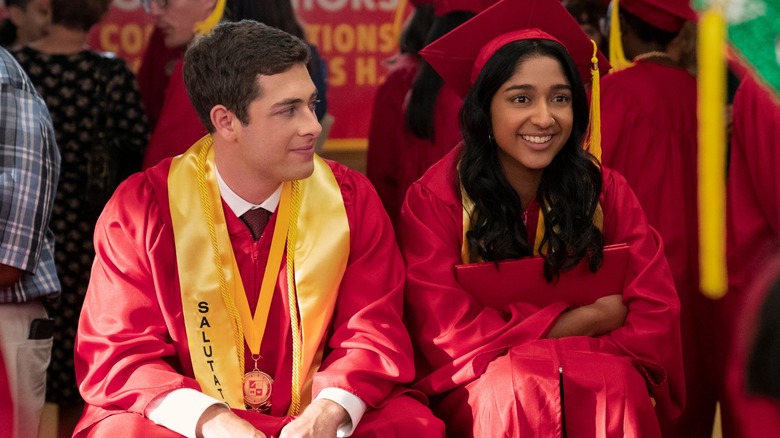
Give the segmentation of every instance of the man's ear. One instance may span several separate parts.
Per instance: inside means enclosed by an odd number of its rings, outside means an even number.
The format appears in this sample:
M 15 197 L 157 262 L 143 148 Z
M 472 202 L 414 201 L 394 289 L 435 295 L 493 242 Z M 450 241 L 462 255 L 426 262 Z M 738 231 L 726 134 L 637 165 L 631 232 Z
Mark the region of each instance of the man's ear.
M 241 121 L 229 110 L 223 105 L 215 105 L 210 112 L 210 119 L 215 129 L 215 134 L 220 136 L 228 140 L 234 140 L 238 134 L 238 131 L 242 125 Z

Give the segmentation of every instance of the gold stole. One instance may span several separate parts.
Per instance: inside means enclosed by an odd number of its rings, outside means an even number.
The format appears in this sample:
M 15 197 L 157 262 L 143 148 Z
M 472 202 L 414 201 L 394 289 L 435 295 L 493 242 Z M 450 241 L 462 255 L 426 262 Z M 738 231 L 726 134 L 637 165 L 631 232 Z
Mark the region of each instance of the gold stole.
M 475 205 L 461 185 L 461 194 L 463 210 L 462 219 L 462 227 L 463 231 L 462 238 L 461 259 L 463 264 L 473 263 L 483 261 L 475 255 L 475 260 L 472 260 L 466 235 L 471 228 L 471 219 L 474 214 Z M 546 254 L 548 249 L 546 245 L 543 248 L 541 242 L 544 236 L 545 230 L 543 211 L 544 206 L 540 206 L 535 235 L 535 241 L 533 247 L 533 255 L 538 256 L 541 254 Z M 594 213 L 593 220 L 594 225 L 601 230 L 603 227 L 603 211 L 599 202 Z
M 226 402 L 234 409 L 244 409 L 242 378 L 244 374 L 244 344 L 245 326 L 255 328 L 254 333 L 246 333 L 257 342 L 257 322 L 266 323 L 271 299 L 259 298 L 253 321 L 247 321 L 249 311 L 239 311 L 238 306 L 246 303 L 246 296 L 231 245 L 214 170 L 214 155 L 211 136 L 207 135 L 171 163 L 168 180 L 169 198 L 186 331 L 195 377 L 204 393 Z M 303 180 L 284 183 L 272 245 L 284 245 L 287 259 L 286 267 L 293 339 L 293 365 L 292 400 L 289 413 L 294 416 L 311 401 L 311 378 L 320 365 L 325 336 L 330 322 L 349 254 L 349 225 L 340 189 L 328 165 L 315 155 L 313 175 Z M 272 262 L 266 269 L 264 277 L 277 274 L 281 266 Z M 298 228 L 306 231 L 298 235 Z

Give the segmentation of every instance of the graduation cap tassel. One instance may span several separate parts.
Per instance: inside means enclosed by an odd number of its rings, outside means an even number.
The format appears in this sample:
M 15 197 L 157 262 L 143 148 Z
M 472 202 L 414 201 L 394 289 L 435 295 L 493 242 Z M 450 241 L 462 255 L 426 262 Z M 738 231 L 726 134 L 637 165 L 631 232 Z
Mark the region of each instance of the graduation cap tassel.
M 620 26 L 619 9 L 618 0 L 613 0 L 611 4 L 612 8 L 610 14 L 609 48 L 609 61 L 612 67 L 611 72 L 615 72 L 623 70 L 632 66 L 634 64 L 626 58 L 624 52 L 622 44 L 622 36 Z
M 226 3 L 226 0 L 217 0 L 215 7 L 211 14 L 205 20 L 197 22 L 195 25 L 194 30 L 197 34 L 204 35 L 210 32 L 219 22 L 223 16 Z
M 592 79 L 590 110 L 589 133 L 588 141 L 589 145 L 588 149 L 591 154 L 601 161 L 602 150 L 601 149 L 601 133 L 600 128 L 601 124 L 600 111 L 600 76 L 598 62 L 598 48 L 595 42 L 591 40 L 593 47 L 593 54 L 591 60 L 591 81 Z
M 699 231 L 700 245 L 700 284 L 703 295 L 712 298 L 721 298 L 727 291 L 726 256 L 725 246 L 726 238 L 725 190 L 726 168 L 726 123 L 725 119 L 726 83 L 725 43 L 726 31 L 722 5 L 719 3 L 711 6 L 701 14 L 699 21 L 698 49 L 698 118 L 699 122 L 698 135 L 698 185 L 699 189 L 698 202 L 700 227 Z

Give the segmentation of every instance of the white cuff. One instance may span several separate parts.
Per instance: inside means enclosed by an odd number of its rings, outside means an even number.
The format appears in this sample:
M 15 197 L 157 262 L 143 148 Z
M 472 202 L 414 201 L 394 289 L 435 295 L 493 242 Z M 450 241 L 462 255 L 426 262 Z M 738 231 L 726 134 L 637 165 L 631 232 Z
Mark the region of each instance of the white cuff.
M 144 415 L 156 424 L 167 428 L 189 438 L 196 438 L 196 429 L 198 421 L 207 408 L 215 404 L 222 404 L 228 407 L 228 405 L 216 399 L 191 388 L 181 388 L 159 395 L 148 404 L 144 411 Z
M 347 412 L 350 418 L 351 422 L 343 424 L 338 428 L 337 437 L 350 437 L 362 418 L 367 408 L 367 404 L 357 396 L 345 390 L 338 388 L 325 388 L 319 392 L 315 399 L 328 399 L 342 406 Z

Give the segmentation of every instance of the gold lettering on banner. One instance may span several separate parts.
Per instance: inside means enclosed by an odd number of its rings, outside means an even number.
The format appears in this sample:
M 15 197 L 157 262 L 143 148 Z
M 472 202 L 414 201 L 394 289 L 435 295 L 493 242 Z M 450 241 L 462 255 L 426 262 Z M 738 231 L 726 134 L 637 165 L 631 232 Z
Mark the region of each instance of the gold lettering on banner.
M 143 24 L 133 22 L 121 23 L 108 22 L 99 26 L 98 31 L 98 44 L 100 49 L 104 51 L 114 52 L 123 57 L 134 72 L 139 71 L 142 56 L 154 28 L 152 23 Z
M 396 47 L 396 37 L 391 23 L 378 24 L 374 23 L 347 23 L 331 24 L 311 23 L 306 27 L 310 40 L 326 55 L 364 54 L 379 55 L 382 60 L 392 54 Z
M 209 366 L 212 372 L 214 372 L 214 363 L 212 346 L 210 345 L 211 341 L 207 331 L 212 328 L 208 320 L 209 306 L 208 302 L 202 301 L 197 303 L 198 312 L 202 314 L 200 325 L 203 353 L 206 358 L 211 358 L 205 361 Z M 224 395 L 220 387 L 221 383 L 217 375 L 213 373 L 213 384 L 224 400 Z
M 341 23 L 337 24 L 323 23 L 311 23 L 307 25 L 308 35 L 313 44 L 317 45 L 328 65 L 328 85 L 334 88 L 347 86 L 366 87 L 375 87 L 384 81 L 385 68 L 382 63 L 397 50 L 397 39 L 392 23 Z
M 329 85 L 336 87 L 344 86 L 347 82 L 347 75 L 345 63 L 345 59 L 342 55 L 331 59 L 328 63 L 328 72 L 329 76 L 328 81 Z
M 355 85 L 369 85 L 373 86 L 377 85 L 377 81 L 378 75 L 377 71 L 378 67 L 376 58 L 369 58 L 359 57 L 355 59 Z

